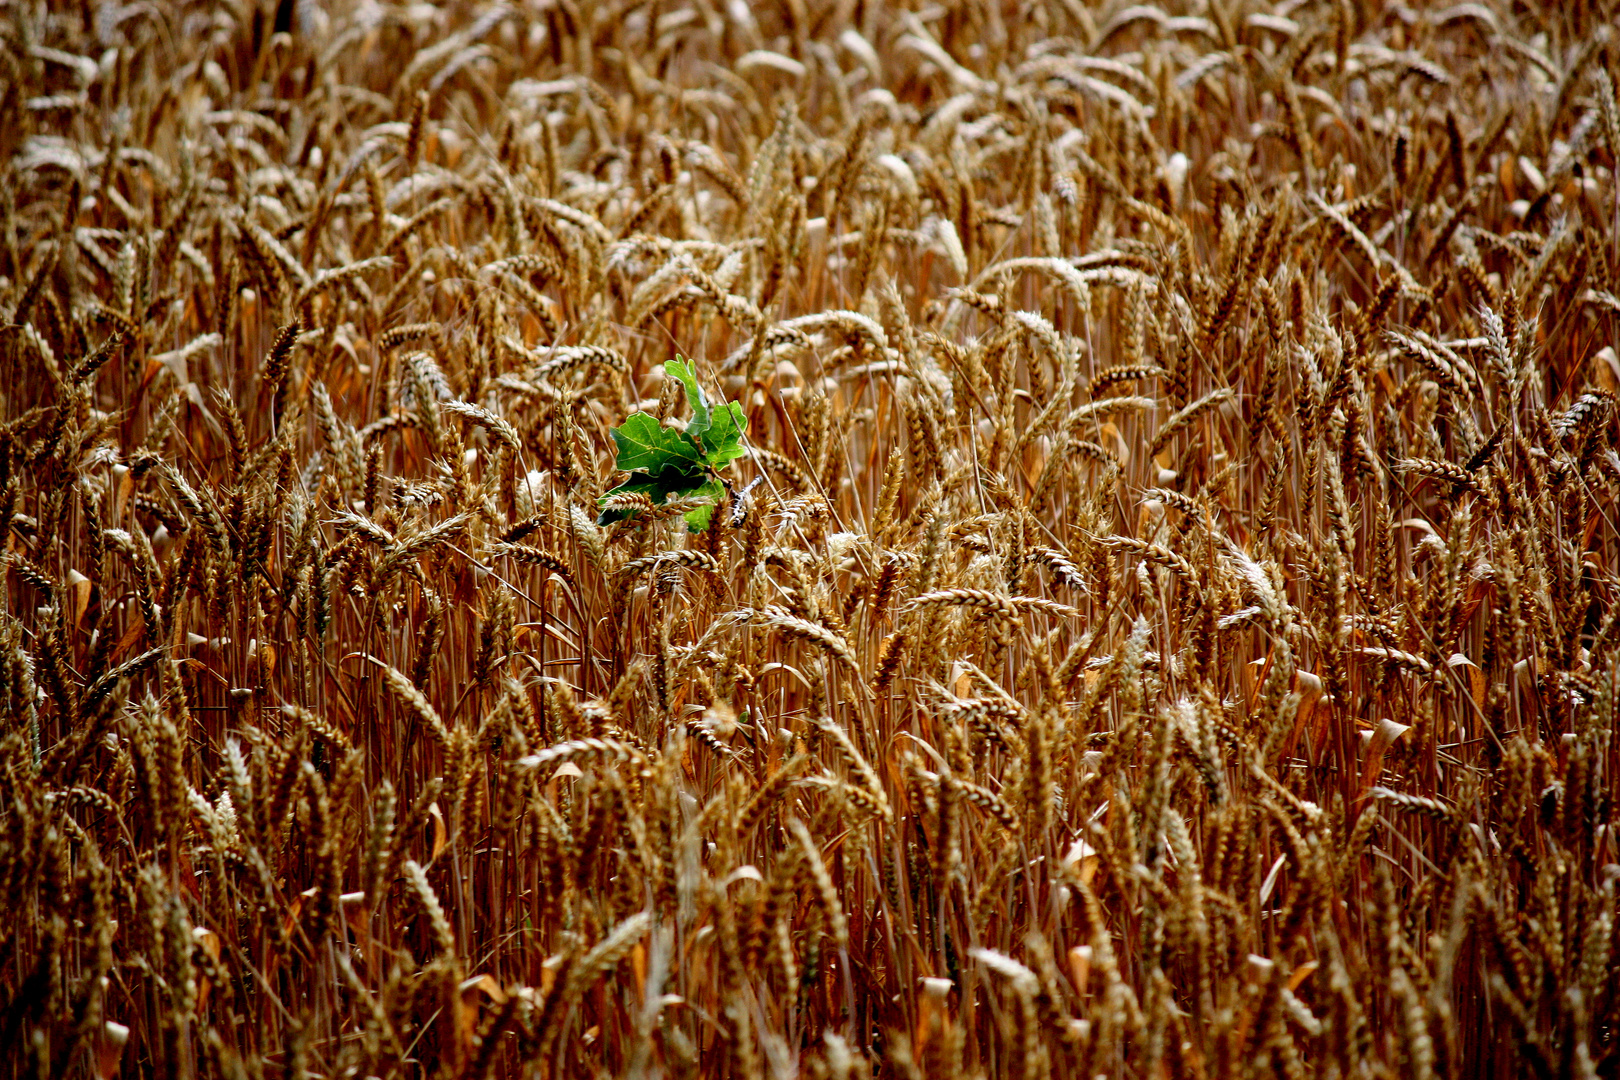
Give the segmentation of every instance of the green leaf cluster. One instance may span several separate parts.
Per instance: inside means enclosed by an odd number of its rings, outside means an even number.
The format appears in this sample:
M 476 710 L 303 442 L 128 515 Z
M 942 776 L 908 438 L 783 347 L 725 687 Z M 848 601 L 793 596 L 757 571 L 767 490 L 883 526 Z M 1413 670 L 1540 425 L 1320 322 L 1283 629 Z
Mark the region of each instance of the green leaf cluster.
M 684 515 L 691 532 L 707 528 L 714 504 L 725 490 L 717 471 L 746 452 L 741 442 L 748 423 L 742 405 L 733 401 L 713 407 L 697 381 L 692 366 L 679 356 L 663 365 L 666 374 L 682 383 L 692 416 L 683 431 L 662 426 L 656 418 L 644 412 L 634 414 L 611 433 L 618 447 L 617 468 L 630 474 L 627 480 L 603 495 L 598 504 L 604 506 L 613 495 L 641 492 L 658 505 L 672 499 L 698 498 L 710 500 Z M 634 511 L 603 508 L 597 523 L 603 525 L 629 517 Z

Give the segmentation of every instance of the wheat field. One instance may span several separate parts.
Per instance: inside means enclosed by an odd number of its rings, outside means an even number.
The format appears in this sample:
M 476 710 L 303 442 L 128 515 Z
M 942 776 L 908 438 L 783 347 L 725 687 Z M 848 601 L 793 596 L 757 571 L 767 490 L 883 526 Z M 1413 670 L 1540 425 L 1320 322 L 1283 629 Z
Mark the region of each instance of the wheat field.
M 780 0 L 452 0 L 155 0 L 127 5 L 7 0 L 0 12 L 0 1067 L 3 1077 L 1020 1077 L 1613 1077 L 1620 1073 L 1620 804 L 1620 355 L 1620 10 L 1612 0 L 1382 4 L 1376 0 Z M 735 415 L 734 459 L 690 465 L 673 484 L 631 467 L 630 430 L 689 449 L 716 416 Z

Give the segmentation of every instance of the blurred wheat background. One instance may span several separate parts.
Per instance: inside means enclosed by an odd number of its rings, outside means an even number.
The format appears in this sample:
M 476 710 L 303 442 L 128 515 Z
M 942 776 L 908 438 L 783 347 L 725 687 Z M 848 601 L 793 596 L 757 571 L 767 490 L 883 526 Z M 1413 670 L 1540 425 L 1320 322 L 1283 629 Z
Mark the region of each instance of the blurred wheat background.
M 0 27 L 0 1070 L 23 1077 L 1612 1077 L 1620 1073 L 1617 919 L 1620 287 L 1620 48 L 1613 0 L 1383 4 L 1372 0 L 941 0 L 524 0 L 508 4 L 339 1 L 5 2 Z M 611 430 L 639 410 L 678 428 L 688 404 L 659 364 L 687 355 L 712 400 L 742 404 L 749 438 L 705 531 L 688 532 L 683 499 L 602 527 L 597 499 L 618 481 Z

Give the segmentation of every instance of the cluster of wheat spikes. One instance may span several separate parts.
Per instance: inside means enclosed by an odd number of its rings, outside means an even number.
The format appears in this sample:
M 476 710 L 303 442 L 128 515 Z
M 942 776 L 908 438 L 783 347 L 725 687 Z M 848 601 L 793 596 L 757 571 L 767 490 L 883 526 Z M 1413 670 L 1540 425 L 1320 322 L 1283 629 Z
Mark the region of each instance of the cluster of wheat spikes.
M 1249 1077 L 1614 1076 L 1620 1065 L 1620 966 L 1614 950 L 1620 826 L 1620 408 L 1620 118 L 1613 0 L 1386 5 L 1369 0 L 1109 0 L 464 2 L 185 0 L 124 5 L 12 0 L 0 9 L 0 1071 L 36 1077 Z M 748 446 L 706 531 L 687 531 L 692 500 L 620 496 L 626 520 L 600 526 L 598 498 L 619 481 L 610 431 L 639 409 L 679 426 L 688 401 L 659 365 L 683 353 L 711 398 L 746 410 Z

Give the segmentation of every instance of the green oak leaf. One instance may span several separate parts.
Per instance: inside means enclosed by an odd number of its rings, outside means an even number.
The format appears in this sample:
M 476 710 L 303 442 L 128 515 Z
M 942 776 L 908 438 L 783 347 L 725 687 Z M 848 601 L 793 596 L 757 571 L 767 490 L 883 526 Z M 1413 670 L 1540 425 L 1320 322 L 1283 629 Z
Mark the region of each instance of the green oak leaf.
M 686 427 L 686 433 L 695 440 L 700 439 L 711 427 L 711 418 L 706 395 L 697 381 L 693 369 L 678 356 L 676 360 L 668 361 L 663 365 L 666 374 L 682 383 L 687 401 L 693 415 Z
M 687 434 L 663 427 L 652 414 L 641 412 L 632 415 L 611 433 L 618 446 L 617 468 L 628 472 L 656 471 L 671 463 L 685 463 L 694 469 L 701 469 L 703 462 L 703 448 Z
M 635 413 L 612 432 L 618 447 L 617 468 L 629 474 L 626 481 L 600 497 L 598 525 L 606 525 L 632 517 L 634 510 L 605 507 L 611 496 L 630 493 L 644 494 L 659 506 L 673 499 L 706 500 L 704 504 L 684 514 L 689 529 L 695 533 L 709 527 L 715 503 L 724 495 L 724 485 L 716 474 L 730 462 L 746 454 L 742 442 L 747 426 L 747 414 L 738 402 L 726 402 L 712 408 L 696 378 L 693 366 L 681 356 L 664 364 L 665 373 L 682 384 L 692 415 L 683 432 L 665 426 L 648 413 Z
M 741 441 L 747 426 L 747 417 L 740 403 L 732 402 L 714 411 L 710 429 L 705 433 L 704 440 L 706 461 L 712 468 L 719 468 L 745 454 Z
M 685 497 L 707 487 L 712 483 L 703 471 L 667 466 L 654 473 L 634 471 L 625 482 L 605 493 L 598 500 L 599 506 L 604 507 L 597 521 L 598 526 L 604 526 L 628 517 L 635 511 L 615 508 L 605 508 L 610 496 L 635 493 L 647 495 L 657 506 L 673 498 Z
M 701 532 L 708 528 L 716 503 L 712 501 L 689 511 L 684 515 L 689 531 L 694 533 Z M 686 492 L 683 497 L 689 498 L 702 497 L 718 500 L 725 490 L 721 481 L 711 479 L 697 490 Z

